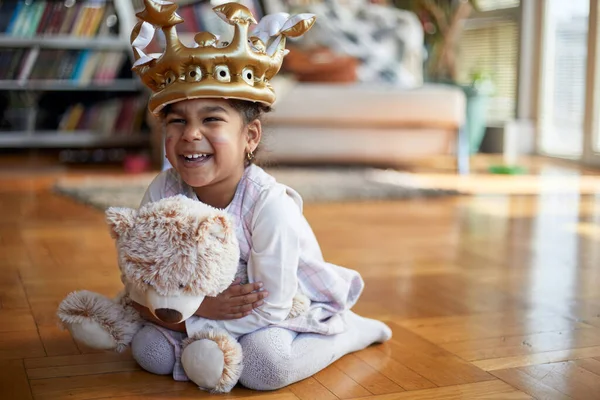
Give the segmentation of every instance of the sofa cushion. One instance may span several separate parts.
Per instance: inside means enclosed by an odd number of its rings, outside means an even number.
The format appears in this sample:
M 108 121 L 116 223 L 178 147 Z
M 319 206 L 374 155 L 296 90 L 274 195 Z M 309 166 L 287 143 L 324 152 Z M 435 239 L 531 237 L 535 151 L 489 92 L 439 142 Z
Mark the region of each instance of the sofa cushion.
M 453 152 L 456 135 L 456 131 L 440 129 L 371 129 L 333 128 L 280 126 L 275 129 L 266 129 L 263 141 L 263 151 L 259 152 L 259 160 L 264 161 L 282 163 L 303 163 L 307 162 L 328 163 L 359 163 L 387 165 L 395 165 L 416 159 L 439 155 L 447 155 Z
M 302 83 L 292 84 L 288 81 L 280 81 L 274 84 L 278 98 L 274 106 L 274 110 L 266 119 L 266 125 L 285 125 L 304 126 L 370 128 L 429 128 L 458 129 L 465 121 L 466 100 L 462 89 L 452 86 L 427 84 L 419 88 L 403 90 L 386 85 L 364 84 L 324 84 Z
M 412 12 L 392 6 L 379 5 L 367 0 L 329 0 L 304 2 L 295 12 L 306 12 L 316 14 L 318 22 L 301 38 L 295 42 L 310 50 L 320 46 L 326 47 L 340 54 L 350 56 L 360 61 L 358 68 L 358 81 L 372 83 L 379 82 L 405 88 L 420 87 L 423 83 L 423 63 L 425 56 L 423 27 L 418 17 Z

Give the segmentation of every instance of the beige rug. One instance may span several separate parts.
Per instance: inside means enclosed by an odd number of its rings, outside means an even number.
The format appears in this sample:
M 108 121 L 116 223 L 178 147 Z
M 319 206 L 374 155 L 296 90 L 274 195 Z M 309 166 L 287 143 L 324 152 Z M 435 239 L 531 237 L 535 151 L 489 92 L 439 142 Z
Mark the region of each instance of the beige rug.
M 323 202 L 343 202 L 385 200 L 444 196 L 461 194 L 453 189 L 440 189 L 433 186 L 422 186 L 416 176 L 405 173 L 368 168 L 279 168 L 268 170 L 278 181 L 292 187 L 300 193 L 306 203 Z M 146 189 L 156 174 L 149 174 L 113 177 L 105 177 L 69 178 L 56 183 L 55 190 L 76 200 L 93 206 L 103 210 L 110 206 L 131 207 L 138 207 Z
M 413 182 L 421 187 L 429 188 L 434 187 L 441 190 L 452 190 L 467 195 L 558 195 L 571 194 L 592 195 L 600 193 L 600 175 L 581 175 L 564 171 L 557 171 L 553 173 L 547 173 L 539 175 L 508 175 L 474 174 L 463 176 L 452 174 L 413 174 Z M 394 171 L 383 171 L 375 177 L 379 183 L 400 184 L 403 178 Z

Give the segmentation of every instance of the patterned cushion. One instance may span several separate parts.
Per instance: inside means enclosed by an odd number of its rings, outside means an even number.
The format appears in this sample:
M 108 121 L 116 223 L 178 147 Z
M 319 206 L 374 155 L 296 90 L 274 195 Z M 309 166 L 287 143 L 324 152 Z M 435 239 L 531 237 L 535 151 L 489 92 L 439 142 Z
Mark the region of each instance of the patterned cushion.
M 364 82 L 381 82 L 392 83 L 405 88 L 413 88 L 423 85 L 423 64 L 424 58 L 423 31 L 419 20 L 413 13 L 395 8 L 359 2 L 350 5 L 345 0 L 325 0 L 320 3 L 306 6 L 300 11 L 315 13 L 318 21 L 306 35 L 295 42 L 304 47 L 326 46 L 333 50 L 359 59 L 361 63 L 358 70 L 358 80 Z

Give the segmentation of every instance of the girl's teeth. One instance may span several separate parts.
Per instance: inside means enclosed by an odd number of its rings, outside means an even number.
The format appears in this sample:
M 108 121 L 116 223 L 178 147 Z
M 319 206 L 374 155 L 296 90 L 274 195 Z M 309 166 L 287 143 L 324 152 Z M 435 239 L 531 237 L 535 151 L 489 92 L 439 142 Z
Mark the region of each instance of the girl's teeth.
M 194 154 L 190 155 L 186 155 L 184 156 L 187 160 L 191 160 L 195 159 L 204 158 L 208 157 L 208 155 L 204 154 Z

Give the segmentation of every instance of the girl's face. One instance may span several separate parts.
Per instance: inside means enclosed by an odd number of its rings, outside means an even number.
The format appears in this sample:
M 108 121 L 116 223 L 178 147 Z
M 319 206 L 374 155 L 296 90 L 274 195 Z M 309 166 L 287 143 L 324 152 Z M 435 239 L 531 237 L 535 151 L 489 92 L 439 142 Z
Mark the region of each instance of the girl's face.
M 243 172 L 246 154 L 256 148 L 260 139 L 261 129 L 260 122 L 257 120 L 245 125 L 241 114 L 224 99 L 191 99 L 172 104 L 165 118 L 166 132 L 165 148 L 168 160 L 188 185 L 197 188 L 209 186 L 230 179 L 239 179 Z

